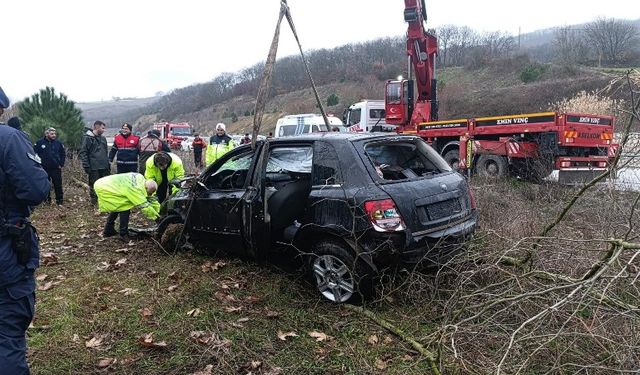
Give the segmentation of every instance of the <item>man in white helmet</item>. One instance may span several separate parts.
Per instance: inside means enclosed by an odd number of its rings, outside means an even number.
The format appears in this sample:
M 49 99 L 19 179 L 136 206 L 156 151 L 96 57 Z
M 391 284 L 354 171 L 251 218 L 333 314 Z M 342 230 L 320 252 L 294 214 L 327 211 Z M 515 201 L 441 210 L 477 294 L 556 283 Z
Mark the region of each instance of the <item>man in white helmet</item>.
M 234 148 L 235 145 L 231 137 L 226 134 L 226 126 L 222 123 L 218 123 L 216 126 L 216 135 L 210 137 L 209 146 L 206 150 L 206 167 L 213 163 L 223 155 Z

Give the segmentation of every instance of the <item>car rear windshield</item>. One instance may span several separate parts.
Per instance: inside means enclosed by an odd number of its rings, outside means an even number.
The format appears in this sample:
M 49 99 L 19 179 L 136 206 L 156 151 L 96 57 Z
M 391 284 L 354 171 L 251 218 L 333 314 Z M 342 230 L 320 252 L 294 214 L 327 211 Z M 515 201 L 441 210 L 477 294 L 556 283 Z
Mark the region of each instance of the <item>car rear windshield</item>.
M 364 149 L 376 172 L 382 179 L 391 181 L 396 180 L 408 180 L 441 173 L 451 171 L 451 169 L 441 156 L 436 153 L 431 147 L 421 140 L 414 140 L 376 141 L 365 144 Z

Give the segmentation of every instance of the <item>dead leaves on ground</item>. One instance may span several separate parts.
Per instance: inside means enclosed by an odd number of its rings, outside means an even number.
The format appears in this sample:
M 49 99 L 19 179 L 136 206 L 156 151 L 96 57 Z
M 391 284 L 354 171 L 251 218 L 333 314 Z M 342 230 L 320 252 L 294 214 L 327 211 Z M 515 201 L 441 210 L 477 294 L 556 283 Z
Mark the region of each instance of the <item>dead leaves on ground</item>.
M 115 261 L 113 260 L 101 262 L 96 268 L 99 271 L 104 271 L 102 272 L 117 270 L 125 267 L 127 263 L 128 259 L 126 258 L 121 258 Z
M 191 331 L 189 337 L 192 341 L 200 345 L 204 345 L 214 349 L 222 350 L 226 352 L 231 347 L 232 343 L 230 340 L 222 338 L 213 332 L 197 331 Z
M 201 269 L 203 273 L 207 273 L 215 271 L 225 266 L 226 266 L 227 263 L 220 261 L 213 263 L 213 265 L 211 261 L 206 261 L 201 267 Z
M 47 253 L 42 253 L 40 256 L 40 260 L 41 266 L 51 266 L 59 263 L 59 259 L 57 255 L 52 252 L 45 252 Z
M 164 349 L 168 344 L 164 341 L 157 342 L 154 340 L 153 333 L 149 333 L 143 335 L 138 338 L 138 342 L 144 347 L 146 348 L 157 349 Z
M 316 339 L 316 341 L 320 342 L 329 340 L 332 337 L 322 332 L 314 331 L 311 332 L 309 332 L 308 335 Z
M 298 337 L 298 334 L 292 331 L 290 332 L 283 332 L 280 330 L 278 330 L 277 335 L 280 340 L 285 341 L 286 341 L 288 337 Z

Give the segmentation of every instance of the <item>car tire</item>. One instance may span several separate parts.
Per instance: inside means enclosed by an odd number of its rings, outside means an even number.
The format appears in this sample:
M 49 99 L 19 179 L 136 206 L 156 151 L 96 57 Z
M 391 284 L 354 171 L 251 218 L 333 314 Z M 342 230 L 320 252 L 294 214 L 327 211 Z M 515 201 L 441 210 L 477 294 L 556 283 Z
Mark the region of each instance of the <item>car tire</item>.
M 481 155 L 477 158 L 475 169 L 478 175 L 482 177 L 495 179 L 500 178 L 506 177 L 508 173 L 508 163 L 506 158 L 502 156 L 494 155 Z
M 355 258 L 350 249 L 336 241 L 325 241 L 317 242 L 313 247 L 308 260 L 308 271 L 311 279 L 319 293 L 327 299 L 335 303 L 359 303 L 374 294 L 374 271 L 364 260 Z
M 450 167 L 456 171 L 460 170 L 459 169 L 459 164 L 460 160 L 459 151 L 458 149 L 454 149 L 445 153 L 443 157 L 444 159 Z
M 162 248 L 167 252 L 171 254 L 175 253 L 179 250 L 184 246 L 186 242 L 186 238 L 184 234 L 184 223 L 169 223 L 164 230 L 161 235 L 159 241 Z

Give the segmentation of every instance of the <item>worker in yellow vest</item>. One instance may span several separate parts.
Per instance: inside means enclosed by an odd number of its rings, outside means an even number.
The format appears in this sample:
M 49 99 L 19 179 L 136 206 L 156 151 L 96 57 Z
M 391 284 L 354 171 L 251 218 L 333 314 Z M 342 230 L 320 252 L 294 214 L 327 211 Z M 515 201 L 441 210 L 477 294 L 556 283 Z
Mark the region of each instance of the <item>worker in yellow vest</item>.
M 174 186 L 170 188 L 170 181 L 184 179 L 185 173 L 183 163 L 181 159 L 176 154 L 164 152 L 158 152 L 146 161 L 145 178 L 153 180 L 158 184 L 157 196 L 161 204 L 167 197 L 169 195 L 178 191 L 178 187 Z
M 157 199 L 153 194 L 156 192 L 157 186 L 156 182 L 152 180 L 146 180 L 140 173 L 130 172 L 102 177 L 95 182 L 94 187 L 98 200 L 98 207 L 100 211 L 109 213 L 103 233 L 103 237 L 109 237 L 118 234 L 115 230 L 115 220 L 119 215 L 119 231 L 120 239 L 124 241 L 128 235 L 128 227 L 130 212 L 132 208 L 139 208 L 145 216 L 152 220 L 156 220 L 159 217 L 160 205 Z
M 216 126 L 216 135 L 210 137 L 209 141 L 209 145 L 206 150 L 206 166 L 209 166 L 222 156 L 231 150 L 235 147 L 235 145 L 231 137 L 226 134 L 226 126 L 222 123 L 218 123 Z

